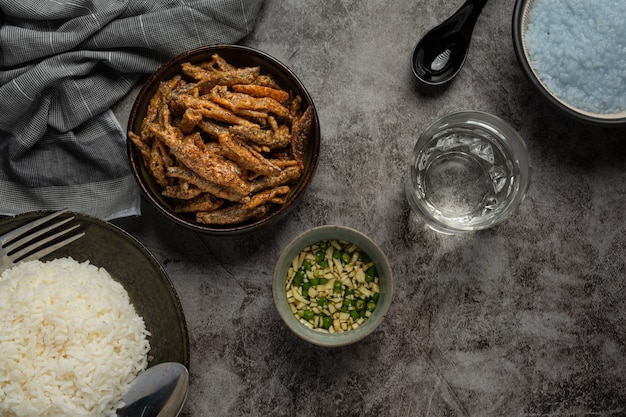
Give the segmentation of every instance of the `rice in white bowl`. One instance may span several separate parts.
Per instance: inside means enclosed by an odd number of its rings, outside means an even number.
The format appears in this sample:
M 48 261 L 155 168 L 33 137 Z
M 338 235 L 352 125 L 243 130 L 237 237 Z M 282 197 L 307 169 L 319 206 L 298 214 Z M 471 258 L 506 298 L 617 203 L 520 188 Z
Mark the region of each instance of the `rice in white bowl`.
M 136 375 L 147 367 L 147 354 L 150 348 L 144 321 L 136 312 L 125 289 L 105 269 L 96 267 L 88 262 L 80 263 L 71 258 L 61 258 L 47 262 L 35 261 L 22 263 L 0 274 L 0 416 L 11 417 L 114 416 L 128 385 Z

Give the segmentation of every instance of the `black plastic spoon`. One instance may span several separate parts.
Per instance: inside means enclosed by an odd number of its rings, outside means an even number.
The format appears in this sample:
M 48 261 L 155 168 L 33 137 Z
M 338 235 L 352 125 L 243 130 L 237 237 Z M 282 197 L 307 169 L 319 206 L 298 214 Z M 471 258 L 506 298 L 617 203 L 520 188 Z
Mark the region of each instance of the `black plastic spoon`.
M 411 65 L 414 75 L 422 82 L 429 85 L 441 85 L 453 79 L 461 69 L 466 59 L 473 30 L 476 22 L 487 0 L 467 0 L 456 13 L 439 25 L 430 30 L 417 44 L 412 55 Z

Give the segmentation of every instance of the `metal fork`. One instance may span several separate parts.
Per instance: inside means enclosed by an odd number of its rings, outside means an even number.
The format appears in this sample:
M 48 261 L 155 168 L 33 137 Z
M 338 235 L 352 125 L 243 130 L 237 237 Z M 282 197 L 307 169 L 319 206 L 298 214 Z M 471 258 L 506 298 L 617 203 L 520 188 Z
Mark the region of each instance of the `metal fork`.
M 60 241 L 54 241 L 68 235 L 80 226 L 80 223 L 46 236 L 40 239 L 37 238 L 59 228 L 75 218 L 72 216 L 39 229 L 38 228 L 69 210 L 64 209 L 33 221 L 24 225 L 1 236 L 0 237 L 0 273 L 22 261 L 36 260 L 82 237 L 86 233 L 82 232 L 70 236 Z

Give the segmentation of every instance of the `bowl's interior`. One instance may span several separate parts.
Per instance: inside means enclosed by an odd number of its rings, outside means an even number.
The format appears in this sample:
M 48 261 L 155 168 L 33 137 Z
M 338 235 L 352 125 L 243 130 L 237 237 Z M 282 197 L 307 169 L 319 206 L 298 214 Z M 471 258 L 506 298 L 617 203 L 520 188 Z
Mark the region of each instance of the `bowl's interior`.
M 594 124 L 616 126 L 626 125 L 626 110 L 616 113 L 598 113 L 589 111 L 581 108 L 575 104 L 564 100 L 556 94 L 547 86 L 543 80 L 544 74 L 541 74 L 533 64 L 527 43 L 526 36 L 532 9 L 535 4 L 535 0 L 517 0 L 515 6 L 513 16 L 513 38 L 516 55 L 524 73 L 533 85 L 554 105 L 562 111 L 571 116 L 577 119 Z
M 151 334 L 149 340 L 151 347 L 149 354 L 149 366 L 164 362 L 179 362 L 189 367 L 189 345 L 186 321 L 177 293 L 162 267 L 143 245 L 127 233 L 112 224 L 84 215 L 65 213 L 60 218 L 74 216 L 85 236 L 45 257 L 41 260 L 47 260 L 64 257 L 71 257 L 79 262 L 89 261 L 92 265 L 105 268 L 114 280 L 118 281 L 125 288 L 138 315 L 143 318 L 147 329 Z M 33 212 L 0 221 L 0 234 L 5 233 L 19 226 L 49 213 Z
M 272 223 L 280 218 L 301 196 L 314 174 L 317 164 L 320 142 L 320 131 L 318 115 L 311 97 L 297 76 L 286 66 L 267 54 L 251 48 L 234 45 L 215 45 L 192 50 L 177 56 L 157 70 L 147 81 L 139 93 L 131 110 L 128 126 L 128 130 L 138 133 L 146 113 L 150 99 L 157 90 L 161 81 L 169 80 L 174 76 L 181 73 L 181 65 L 186 62 L 197 63 L 209 61 L 212 55 L 217 53 L 231 64 L 240 67 L 260 66 L 262 74 L 271 74 L 282 88 L 302 97 L 303 103 L 312 107 L 314 114 L 313 123 L 305 152 L 305 171 L 293 187 L 285 202 L 260 219 L 235 225 L 209 225 L 197 223 L 190 215 L 175 213 L 172 204 L 161 195 L 161 189 L 148 173 L 138 152 L 129 139 L 127 144 L 131 167 L 145 197 L 165 216 L 186 227 L 213 234 L 236 234 L 248 232 L 260 226 Z
M 304 340 L 320 346 L 335 347 L 347 345 L 359 341 L 374 331 L 382 321 L 390 307 L 393 294 L 393 274 L 387 258 L 378 246 L 370 239 L 361 233 L 353 229 L 341 226 L 328 225 L 314 228 L 307 231 L 298 236 L 287 245 L 278 259 L 273 276 L 273 294 L 276 307 L 281 317 L 291 331 Z M 344 240 L 354 244 L 364 251 L 375 264 L 380 280 L 380 297 L 372 316 L 359 328 L 341 333 L 323 333 L 309 329 L 299 322 L 289 309 L 285 289 L 285 278 L 294 258 L 306 247 L 318 242 L 333 239 Z

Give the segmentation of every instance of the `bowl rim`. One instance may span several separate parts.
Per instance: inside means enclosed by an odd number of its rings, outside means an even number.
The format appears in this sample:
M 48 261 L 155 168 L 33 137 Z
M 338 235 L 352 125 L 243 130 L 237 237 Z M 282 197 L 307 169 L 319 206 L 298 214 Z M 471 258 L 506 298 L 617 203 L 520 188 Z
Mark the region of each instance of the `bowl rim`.
M 370 238 L 361 232 L 353 228 L 340 225 L 323 225 L 314 227 L 298 234 L 283 248 L 274 268 L 272 284 L 272 290 L 275 307 L 283 321 L 295 335 L 312 344 L 324 347 L 342 347 L 357 342 L 374 332 L 383 321 L 391 306 L 394 290 L 394 283 L 393 272 L 386 256 L 380 247 Z M 385 284 L 381 286 L 381 295 L 374 316 L 369 318 L 365 323 L 356 329 L 347 332 L 330 334 L 316 331 L 309 329 L 299 322 L 287 307 L 284 283 L 286 271 L 281 274 L 281 266 L 285 265 L 287 270 L 294 257 L 306 247 L 322 240 L 334 239 L 327 234 L 335 234 L 339 232 L 348 235 L 337 239 L 349 241 L 365 251 L 374 263 Z M 360 242 L 355 244 L 354 239 Z
M 213 44 L 186 51 L 172 58 L 163 64 L 147 78 L 140 90 L 132 106 L 127 124 L 126 135 L 126 150 L 131 166 L 131 170 L 143 196 L 167 219 L 188 229 L 205 233 L 211 235 L 227 235 L 232 236 L 250 233 L 258 228 L 272 224 L 281 219 L 288 210 L 297 204 L 308 187 L 317 169 L 321 140 L 321 131 L 318 112 L 310 94 L 298 76 L 285 64 L 263 51 L 243 45 Z M 206 225 L 196 222 L 189 218 L 179 215 L 163 205 L 154 194 L 146 180 L 141 173 L 143 164 L 134 146 L 128 137 L 128 131 L 134 130 L 141 109 L 146 101 L 150 99 L 149 93 L 159 81 L 169 72 L 173 66 L 178 66 L 197 55 L 223 52 L 249 54 L 262 61 L 280 70 L 300 92 L 302 97 L 313 109 L 313 124 L 310 136 L 311 157 L 308 166 L 299 181 L 299 185 L 294 191 L 286 205 L 272 211 L 261 218 L 253 221 L 234 225 Z
M 582 110 L 578 111 L 573 107 L 558 99 L 546 88 L 536 75 L 529 62 L 525 50 L 525 45 L 522 34 L 524 29 L 524 16 L 528 5 L 535 1 L 533 0 L 516 0 L 513 11 L 512 18 L 512 36 L 514 51 L 518 62 L 527 80 L 540 92 L 542 96 L 562 113 L 577 120 L 590 124 L 603 127 L 626 127 L 626 116 L 620 117 L 597 117 Z

